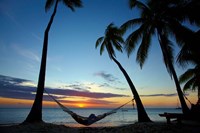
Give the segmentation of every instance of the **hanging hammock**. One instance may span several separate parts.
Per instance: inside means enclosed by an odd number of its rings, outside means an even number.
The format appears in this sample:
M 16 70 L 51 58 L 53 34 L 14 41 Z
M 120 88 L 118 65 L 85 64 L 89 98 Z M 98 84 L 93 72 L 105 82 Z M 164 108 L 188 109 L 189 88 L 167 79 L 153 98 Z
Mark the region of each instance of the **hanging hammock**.
M 124 106 L 132 101 L 132 103 L 134 99 L 133 99 L 122 105 L 106 113 L 100 114 L 102 115 L 95 116 L 95 114 L 90 114 L 89 117 L 85 117 L 77 114 L 72 111 L 68 108 L 63 105 L 51 95 L 45 90 L 46 93 L 60 106 L 63 111 L 68 113 L 74 120 L 80 124 L 87 126 L 88 126 L 104 118 L 105 118 L 105 117 L 117 112 L 117 110 L 118 110 Z

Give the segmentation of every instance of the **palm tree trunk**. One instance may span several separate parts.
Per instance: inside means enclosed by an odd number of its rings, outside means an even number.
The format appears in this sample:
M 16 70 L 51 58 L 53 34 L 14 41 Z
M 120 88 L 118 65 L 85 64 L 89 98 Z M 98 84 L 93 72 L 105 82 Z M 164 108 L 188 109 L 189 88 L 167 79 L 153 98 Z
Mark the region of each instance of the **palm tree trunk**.
M 177 91 L 180 102 L 181 103 L 182 111 L 184 114 L 188 114 L 189 113 L 189 109 L 185 101 L 184 96 L 182 91 L 178 80 L 177 75 L 173 66 L 172 63 L 169 63 L 170 67 L 170 69 L 172 72 L 172 76 L 173 76 Z
M 35 122 L 43 122 L 42 117 L 42 107 L 43 95 L 45 83 L 46 64 L 47 57 L 48 41 L 48 35 L 52 24 L 56 13 L 58 4 L 58 0 L 57 0 L 55 5 L 53 13 L 47 26 L 44 34 L 44 38 L 43 47 L 41 63 L 39 77 L 38 83 L 36 96 L 32 107 L 30 112 L 28 116 L 24 122 L 30 122 L 28 123 Z
M 200 86 L 199 84 L 197 90 L 198 91 L 197 98 L 198 96 L 197 104 L 200 105 Z
M 172 63 L 169 59 L 169 57 L 170 57 L 166 46 L 163 41 L 163 37 L 164 38 L 162 33 L 161 30 L 158 29 L 158 33 L 159 37 L 158 39 L 160 44 L 161 50 L 163 54 L 163 56 L 166 60 L 169 68 L 174 80 L 176 87 L 179 99 L 181 104 L 182 110 L 182 111 L 184 114 L 188 114 L 189 113 L 189 109 L 185 101 L 182 90 L 181 89 L 177 76 L 176 72 Z
M 140 98 L 135 87 L 132 82 L 129 76 L 125 70 L 119 62 L 112 56 L 111 57 L 118 66 L 121 71 L 125 77 L 130 87 L 136 102 L 138 113 L 138 122 L 151 122 L 151 121 L 147 114 Z

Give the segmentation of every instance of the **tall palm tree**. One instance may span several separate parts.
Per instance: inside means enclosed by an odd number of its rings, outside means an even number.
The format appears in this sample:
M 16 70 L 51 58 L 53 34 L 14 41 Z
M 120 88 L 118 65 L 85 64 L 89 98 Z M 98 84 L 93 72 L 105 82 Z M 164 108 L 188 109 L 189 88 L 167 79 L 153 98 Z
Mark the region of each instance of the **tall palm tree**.
M 96 49 L 100 44 L 100 54 L 101 56 L 103 52 L 105 47 L 111 60 L 113 60 L 117 65 L 125 77 L 129 85 L 135 99 L 137 107 L 138 113 L 138 122 L 149 122 L 151 121 L 146 112 L 143 105 L 141 100 L 134 85 L 131 80 L 128 74 L 122 66 L 117 60 L 116 57 L 114 48 L 115 49 L 121 52 L 122 52 L 122 48 L 121 44 L 125 42 L 124 41 L 122 37 L 123 33 L 123 31 L 114 26 L 114 25 L 112 22 L 111 25 L 110 23 L 105 31 L 105 36 L 103 36 L 97 39 L 96 44 Z
M 189 113 L 189 109 L 185 101 L 182 90 L 181 89 L 178 78 L 175 70 L 173 64 L 174 57 L 173 56 L 173 45 L 171 41 L 169 40 L 170 36 L 174 36 L 176 39 L 178 44 L 183 44 L 186 40 L 184 35 L 191 33 L 193 32 L 184 26 L 177 20 L 169 15 L 168 10 L 171 7 L 166 5 L 166 3 L 161 3 L 166 1 L 159 2 L 159 0 L 148 0 L 146 5 L 143 3 L 137 0 L 129 0 L 130 9 L 131 8 L 138 7 L 136 8 L 140 9 L 141 13 L 140 17 L 138 18 L 133 19 L 126 22 L 120 27 L 126 30 L 134 26 L 138 28 L 130 34 L 127 38 L 126 41 L 126 45 L 125 47 L 128 55 L 130 55 L 133 51 L 138 43 L 139 40 L 141 40 L 141 43 L 139 47 L 137 52 L 137 56 L 136 60 L 140 65 L 142 67 L 147 59 L 150 45 L 152 44 L 151 41 L 152 36 L 157 35 L 158 40 L 160 45 L 163 56 L 163 59 L 167 69 L 171 77 L 173 77 L 176 87 L 176 88 L 182 108 L 183 113 L 185 114 Z
M 58 3 L 62 1 L 65 5 L 73 11 L 75 11 L 75 7 L 82 7 L 82 3 L 81 0 L 48 0 L 46 1 L 45 10 L 48 11 L 54 4 L 54 9 L 52 14 L 45 31 L 44 34 L 43 48 L 42 55 L 40 70 L 38 82 L 37 89 L 37 91 L 35 99 L 33 105 L 29 114 L 24 122 L 42 122 L 42 107 L 43 95 L 45 83 L 45 79 L 46 65 L 47 54 L 48 42 L 48 35 L 52 24 L 57 11 Z

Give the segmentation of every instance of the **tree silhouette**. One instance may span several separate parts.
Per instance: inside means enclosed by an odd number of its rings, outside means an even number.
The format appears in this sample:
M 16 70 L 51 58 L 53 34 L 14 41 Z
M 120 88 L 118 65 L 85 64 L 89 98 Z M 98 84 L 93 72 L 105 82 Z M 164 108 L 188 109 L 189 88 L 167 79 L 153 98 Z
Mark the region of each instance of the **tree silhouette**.
M 42 52 L 42 56 L 40 70 L 39 77 L 38 81 L 37 90 L 34 102 L 32 106 L 31 110 L 26 119 L 24 122 L 42 122 L 42 107 L 43 95 L 45 83 L 45 79 L 46 65 L 47 56 L 48 40 L 48 35 L 52 24 L 57 11 L 58 3 L 62 1 L 64 4 L 65 5 L 73 11 L 75 11 L 75 7 L 82 7 L 82 3 L 81 0 L 48 0 L 46 1 L 45 10 L 47 11 L 55 4 L 53 12 L 46 28 L 44 34 L 43 48 Z
M 197 104 L 200 104 L 200 69 L 200 52 L 199 54 L 200 46 L 199 44 L 200 40 L 200 30 L 195 33 L 194 33 L 190 39 L 190 41 L 183 46 L 178 56 L 177 60 L 180 65 L 184 67 L 189 64 L 192 64 L 193 67 L 185 71 L 179 78 L 180 83 L 185 83 L 183 89 L 184 91 L 191 90 L 197 90 L 198 92 L 198 99 Z
M 139 63 L 141 67 L 143 66 L 148 56 L 149 50 L 150 45 L 152 44 L 151 41 L 152 36 L 157 35 L 158 40 L 159 42 L 163 57 L 164 62 L 170 76 L 173 77 L 176 87 L 176 88 L 182 108 L 183 113 L 185 114 L 189 113 L 189 109 L 187 105 L 183 96 L 183 93 L 180 86 L 176 72 L 173 65 L 174 60 L 173 53 L 173 43 L 169 40 L 170 36 L 174 36 L 176 38 L 177 44 L 182 45 L 187 41 L 187 37 L 185 36 L 190 34 L 188 33 L 193 33 L 191 30 L 184 26 L 173 16 L 172 15 L 172 8 L 175 9 L 172 2 L 174 2 L 175 1 L 168 0 L 164 1 L 154 0 L 148 0 L 146 5 L 143 3 L 137 0 L 129 0 L 130 9 L 131 8 L 137 7 L 141 12 L 140 17 L 138 18 L 133 19 L 126 22 L 121 26 L 124 30 L 126 30 L 135 26 L 138 28 L 134 31 L 127 37 L 126 42 L 126 50 L 129 56 L 132 53 L 138 43 L 139 40 L 141 40 L 141 43 L 138 49 L 137 53 L 137 57 L 136 59 L 138 63 Z M 174 3 L 175 5 L 178 3 Z
M 122 52 L 122 48 L 121 44 L 125 42 L 124 41 L 122 37 L 123 33 L 123 30 L 116 28 L 112 22 L 107 28 L 105 31 L 105 36 L 103 36 L 97 39 L 96 44 L 96 49 L 100 44 L 100 54 L 101 56 L 105 49 L 106 49 L 111 60 L 113 60 L 117 65 L 125 77 L 128 83 L 133 94 L 134 98 L 136 102 L 138 113 L 138 122 L 149 122 L 151 121 L 146 112 L 144 108 L 141 100 L 134 85 L 131 80 L 128 74 L 122 66 L 117 60 L 116 57 L 114 48 L 115 49 L 121 52 Z

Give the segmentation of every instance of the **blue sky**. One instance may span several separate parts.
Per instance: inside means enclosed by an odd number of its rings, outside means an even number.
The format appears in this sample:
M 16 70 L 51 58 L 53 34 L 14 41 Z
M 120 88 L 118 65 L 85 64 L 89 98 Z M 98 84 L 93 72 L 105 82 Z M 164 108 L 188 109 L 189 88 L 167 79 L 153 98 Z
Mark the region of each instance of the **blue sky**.
M 74 86 L 84 89 L 88 87 L 92 88 L 90 92 L 110 93 L 124 95 L 131 97 L 132 95 L 127 83 L 117 66 L 109 58 L 106 51 L 100 57 L 99 49 L 95 49 L 95 42 L 99 37 L 104 35 L 105 28 L 113 21 L 115 25 L 119 26 L 128 20 L 134 17 L 137 17 L 138 13 L 136 10 L 130 10 L 128 7 L 128 0 L 83 0 L 83 8 L 78 9 L 74 12 L 67 8 L 61 3 L 59 3 L 58 10 L 50 31 L 46 77 L 46 86 L 52 88 L 60 88 L 64 89 L 69 88 L 75 90 Z M 32 82 L 31 86 L 36 86 L 38 78 L 44 31 L 49 20 L 53 8 L 47 12 L 44 10 L 45 0 L 0 0 L 0 50 L 0 75 L 9 76 L 27 80 Z M 149 57 L 142 70 L 136 62 L 134 53 L 128 59 L 126 53 L 117 53 L 117 58 L 124 67 L 132 79 L 140 95 L 150 95 L 153 97 L 157 94 L 165 97 L 169 96 L 161 94 L 172 94 L 176 93 L 174 82 L 170 78 L 162 61 L 162 57 L 159 46 L 154 38 L 152 43 L 156 44 L 151 47 Z M 176 67 L 178 75 L 179 75 L 184 71 L 181 69 Z M 177 101 L 177 96 L 173 96 L 173 100 Z M 177 46 L 175 50 L 177 55 L 178 50 Z

